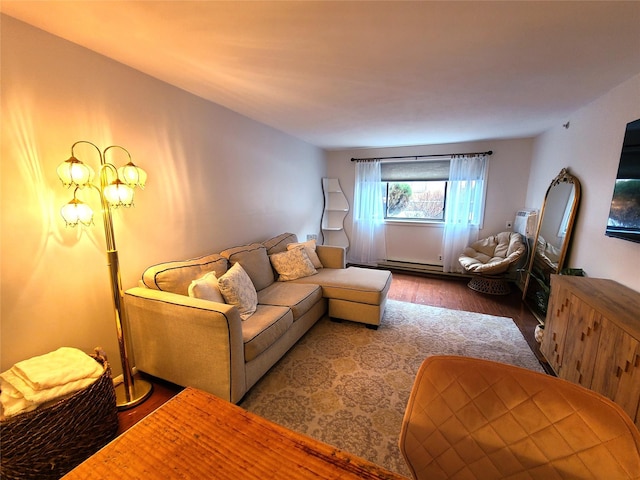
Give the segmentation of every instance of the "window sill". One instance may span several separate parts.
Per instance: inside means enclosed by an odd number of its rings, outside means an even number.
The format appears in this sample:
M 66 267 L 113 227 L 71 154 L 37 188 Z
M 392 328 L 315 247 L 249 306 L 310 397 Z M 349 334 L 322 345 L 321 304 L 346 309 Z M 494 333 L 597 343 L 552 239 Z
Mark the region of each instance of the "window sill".
M 444 222 L 440 221 L 417 220 L 405 219 L 385 219 L 385 225 L 397 225 L 410 226 L 425 227 L 434 228 L 432 227 L 440 228 L 444 228 Z

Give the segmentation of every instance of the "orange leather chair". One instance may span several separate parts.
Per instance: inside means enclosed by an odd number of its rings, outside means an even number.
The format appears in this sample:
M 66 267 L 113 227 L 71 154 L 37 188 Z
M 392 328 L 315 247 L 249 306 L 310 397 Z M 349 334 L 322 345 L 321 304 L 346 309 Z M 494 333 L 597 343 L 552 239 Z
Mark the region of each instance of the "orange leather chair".
M 640 479 L 640 432 L 620 407 L 608 399 L 592 391 L 558 378 L 517 367 L 478 359 L 447 356 L 433 356 L 424 361 L 417 375 L 405 413 L 399 442 L 401 451 L 415 479 L 545 479 Z

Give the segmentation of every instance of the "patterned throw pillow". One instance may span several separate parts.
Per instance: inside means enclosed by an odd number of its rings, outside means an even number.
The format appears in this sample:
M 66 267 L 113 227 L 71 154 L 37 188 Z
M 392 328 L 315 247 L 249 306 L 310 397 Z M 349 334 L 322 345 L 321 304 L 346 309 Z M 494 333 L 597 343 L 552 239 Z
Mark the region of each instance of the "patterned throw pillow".
M 312 275 L 317 273 L 317 271 L 306 253 L 304 246 L 301 245 L 287 251 L 271 255 L 270 259 L 274 268 L 279 275 L 278 281 L 288 281 Z
M 226 303 L 236 306 L 238 309 L 242 320 L 246 320 L 257 310 L 257 295 L 256 290 L 249 276 L 239 263 L 235 263 L 223 276 L 218 279 L 218 285 Z
M 287 245 L 287 250 L 290 250 L 299 246 L 304 246 L 307 255 L 316 269 L 323 268 L 323 266 L 316 252 L 316 241 L 313 239 L 305 242 L 297 243 L 291 243 Z
M 211 272 L 198 279 L 192 281 L 188 289 L 188 294 L 190 297 L 212 301 L 221 303 L 225 303 L 225 302 L 219 287 L 215 272 Z

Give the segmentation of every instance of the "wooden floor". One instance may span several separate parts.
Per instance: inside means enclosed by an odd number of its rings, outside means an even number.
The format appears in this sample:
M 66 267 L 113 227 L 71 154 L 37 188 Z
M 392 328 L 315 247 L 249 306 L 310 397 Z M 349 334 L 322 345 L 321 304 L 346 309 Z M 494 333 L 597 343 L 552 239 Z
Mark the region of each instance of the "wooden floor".
M 153 391 L 150 397 L 140 404 L 132 408 L 118 412 L 118 418 L 119 424 L 118 435 L 129 429 L 136 423 L 146 416 L 151 413 L 182 390 L 183 388 L 174 384 L 155 378 L 144 375 L 144 379 L 150 381 L 153 385 Z M 140 378 L 140 375 L 136 375 L 133 379 Z
M 430 276 L 393 272 L 393 279 L 388 296 L 389 299 L 458 310 L 469 311 L 498 316 L 509 317 L 513 319 L 537 357 L 546 369 L 546 362 L 540 353 L 539 346 L 534 338 L 534 330 L 538 322 L 521 300 L 521 292 L 515 288 L 507 296 L 494 296 L 477 293 L 467 287 L 468 280 L 464 278 L 454 278 L 439 276 Z M 181 387 L 154 378 L 144 377 L 153 383 L 154 391 L 151 397 L 137 407 L 119 412 L 120 433 L 126 430 L 178 393 Z

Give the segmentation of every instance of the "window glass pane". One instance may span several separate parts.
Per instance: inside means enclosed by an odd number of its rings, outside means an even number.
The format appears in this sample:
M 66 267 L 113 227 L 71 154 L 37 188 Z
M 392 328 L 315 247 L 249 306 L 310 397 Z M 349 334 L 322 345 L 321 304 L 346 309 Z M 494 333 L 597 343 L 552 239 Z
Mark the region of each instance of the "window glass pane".
M 435 221 L 444 221 L 446 181 L 408 181 L 406 182 L 387 182 L 386 215 L 387 218 L 426 220 Z

